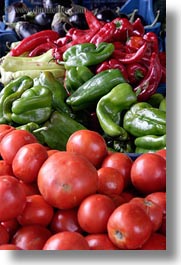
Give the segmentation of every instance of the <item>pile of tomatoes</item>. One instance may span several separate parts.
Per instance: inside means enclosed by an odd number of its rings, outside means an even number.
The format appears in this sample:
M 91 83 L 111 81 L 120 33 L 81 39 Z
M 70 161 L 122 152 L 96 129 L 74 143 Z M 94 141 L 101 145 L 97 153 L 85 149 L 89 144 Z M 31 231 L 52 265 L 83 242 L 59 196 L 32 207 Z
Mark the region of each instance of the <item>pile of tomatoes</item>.
M 126 153 L 109 152 L 103 137 L 96 132 L 88 130 L 79 130 L 72 134 L 67 142 L 66 151 L 61 151 L 49 149 L 39 143 L 33 134 L 24 130 L 19 130 L 9 125 L 0 124 L 0 153 L 1 157 L 0 164 L 0 249 L 24 250 L 125 250 L 166 249 L 166 150 L 161 150 L 156 153 L 146 153 L 141 155 L 133 161 Z

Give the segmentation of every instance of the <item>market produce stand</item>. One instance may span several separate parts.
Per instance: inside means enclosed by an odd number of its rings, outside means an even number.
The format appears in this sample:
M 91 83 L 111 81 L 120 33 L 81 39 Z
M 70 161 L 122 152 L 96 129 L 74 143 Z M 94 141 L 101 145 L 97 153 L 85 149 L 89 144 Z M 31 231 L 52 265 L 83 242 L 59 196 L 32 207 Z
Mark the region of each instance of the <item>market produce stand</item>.
M 0 100 L 0 184 L 0 232 L 3 236 L 0 240 L 0 249 L 37 249 L 44 250 L 83 249 L 87 250 L 104 249 L 138 249 L 166 249 L 166 77 L 165 24 L 159 17 L 163 10 L 154 10 L 154 1 L 131 1 L 127 0 L 114 8 L 95 6 L 87 2 L 71 1 L 57 5 L 57 1 L 51 1 L 51 7 L 45 2 L 37 6 L 30 5 L 26 2 L 10 5 L 11 9 L 5 9 L 4 19 L 1 23 L 1 37 L 0 79 L 1 83 Z M 26 235 L 26 242 L 22 243 L 20 238 Z M 38 210 L 43 211 L 43 217 L 38 214 Z M 8 222 L 12 222 L 13 232 L 9 226 Z M 12 200 L 8 199 L 7 194 L 11 194 Z M 73 227 L 69 226 L 68 222 L 73 222 Z M 38 236 L 41 242 L 35 242 Z M 51 8 L 56 11 L 52 15 Z M 31 239 L 30 233 L 34 235 Z

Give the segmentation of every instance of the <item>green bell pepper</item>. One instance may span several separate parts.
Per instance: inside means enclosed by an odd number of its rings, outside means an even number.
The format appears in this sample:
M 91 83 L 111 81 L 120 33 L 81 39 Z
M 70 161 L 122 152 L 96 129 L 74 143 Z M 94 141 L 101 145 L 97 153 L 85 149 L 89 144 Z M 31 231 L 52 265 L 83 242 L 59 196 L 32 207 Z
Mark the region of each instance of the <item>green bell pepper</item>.
M 25 124 L 30 122 L 34 122 L 38 124 L 40 124 L 46 121 L 49 117 L 52 111 L 52 94 L 49 88 L 40 86 L 34 86 L 23 93 L 19 99 L 15 100 L 12 104 L 12 120 L 16 123 L 21 124 Z
M 82 85 L 87 81 L 94 76 L 93 72 L 87 67 L 82 65 L 83 66 L 72 67 L 68 70 L 66 70 L 65 81 L 65 87 L 69 95 L 70 95 Z
M 96 112 L 99 122 L 104 132 L 108 135 L 114 137 L 120 137 L 124 140 L 127 139 L 128 135 L 125 129 L 121 127 L 119 123 L 120 119 L 119 119 L 121 114 L 123 110 L 126 110 L 130 108 L 133 104 L 137 102 L 137 98 L 135 93 L 133 91 L 132 86 L 127 83 L 123 83 L 116 86 L 107 94 L 100 99 L 97 105 Z
M 125 83 L 126 81 L 123 76 L 119 69 L 110 69 L 101 72 L 95 75 L 78 88 L 74 93 L 67 98 L 66 102 L 75 110 L 79 110 L 84 109 L 92 105 L 95 105 L 100 98 L 109 92 L 110 92 L 113 87 L 121 83 Z
M 13 100 L 19 97 L 25 90 L 30 88 L 33 84 L 33 79 L 28 76 L 23 76 L 9 82 L 1 91 L 0 94 L 0 124 L 8 122 L 6 121 L 11 121 L 11 107 Z
M 159 106 L 161 102 L 164 98 L 164 95 L 160 93 L 156 93 L 152 95 L 147 101 L 148 103 L 152 105 L 152 107 L 160 108 L 159 107 Z
M 166 111 L 166 97 L 164 97 L 161 101 L 159 105 L 159 109 L 165 111 Z
M 166 134 L 166 112 L 161 110 L 157 108 L 152 107 L 149 103 L 145 102 L 141 102 L 134 104 L 125 114 L 123 118 L 123 127 L 126 131 L 132 135 L 137 137 L 147 135 L 156 135 L 160 136 Z
M 47 71 L 48 72 L 43 72 L 41 73 L 39 78 L 40 84 L 44 87 L 48 87 L 49 89 L 52 93 L 52 106 L 55 110 L 62 111 L 68 114 L 71 114 L 71 111 L 69 107 L 66 103 L 65 101 L 68 96 L 68 95 L 62 83 L 59 82 L 54 76 L 51 72 Z
M 68 115 L 67 114 L 62 112 L 54 111 L 51 115 L 48 121 L 43 124 L 39 129 L 33 131 L 33 134 L 38 138 L 40 142 L 49 146 L 50 148 L 54 149 L 63 150 L 61 151 L 66 150 L 66 144 L 71 134 L 77 130 L 86 129 L 84 126 L 73 119 Z
M 63 62 L 65 69 L 69 69 L 70 67 L 75 66 L 74 67 L 82 65 L 86 66 L 90 66 L 98 64 L 104 61 L 109 58 L 112 54 L 114 50 L 114 46 L 112 43 L 102 42 L 96 47 L 96 45 L 92 43 L 84 43 L 75 45 L 70 47 L 63 53 L 62 57 L 64 62 Z
M 144 152 L 151 151 L 151 149 L 154 153 L 157 149 L 158 150 L 166 148 L 166 134 L 160 136 L 154 135 L 148 135 L 137 137 L 134 142 L 136 147 L 135 152 L 137 153 L 141 151 L 141 148 Z

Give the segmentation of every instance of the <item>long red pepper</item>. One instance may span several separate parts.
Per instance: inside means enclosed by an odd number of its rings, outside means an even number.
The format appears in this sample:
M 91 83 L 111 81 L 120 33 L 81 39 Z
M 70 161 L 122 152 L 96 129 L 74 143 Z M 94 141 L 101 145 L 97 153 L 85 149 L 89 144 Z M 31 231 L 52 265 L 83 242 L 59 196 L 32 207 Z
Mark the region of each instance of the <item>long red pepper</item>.
M 134 88 L 134 91 L 138 93 L 139 93 L 137 99 L 138 97 L 138 101 L 145 101 L 149 99 L 151 95 L 153 95 L 156 91 L 160 82 L 162 74 L 162 71 L 160 61 L 157 53 L 153 52 L 151 57 L 150 60 L 150 65 L 146 76 L 145 77 L 138 86 Z
M 58 39 L 60 37 L 58 33 L 52 30 L 43 30 L 25 38 L 21 41 L 20 42 L 17 46 L 10 51 L 10 55 L 15 56 L 19 56 L 26 52 L 28 52 L 32 50 L 39 45 L 46 42 L 50 40 L 50 41 L 54 41 Z
M 117 59 L 121 62 L 125 64 L 128 64 L 136 62 L 140 60 L 144 55 L 147 49 L 147 44 L 146 42 L 134 53 L 125 53 L 119 50 L 114 50 L 113 54 L 112 56 Z

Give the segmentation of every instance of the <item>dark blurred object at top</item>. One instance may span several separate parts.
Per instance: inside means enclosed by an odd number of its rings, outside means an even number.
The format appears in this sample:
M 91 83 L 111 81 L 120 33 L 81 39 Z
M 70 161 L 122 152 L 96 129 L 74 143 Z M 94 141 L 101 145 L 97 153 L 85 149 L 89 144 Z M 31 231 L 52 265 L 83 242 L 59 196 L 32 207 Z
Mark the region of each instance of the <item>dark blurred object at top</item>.
M 63 0 L 43 0 L 43 7 L 46 8 L 53 8 L 58 6 L 59 5 L 63 6 L 67 8 L 70 8 L 72 4 L 72 1 L 70 0 L 65 0 L 67 1 Z

